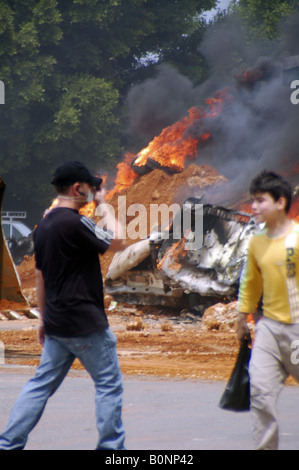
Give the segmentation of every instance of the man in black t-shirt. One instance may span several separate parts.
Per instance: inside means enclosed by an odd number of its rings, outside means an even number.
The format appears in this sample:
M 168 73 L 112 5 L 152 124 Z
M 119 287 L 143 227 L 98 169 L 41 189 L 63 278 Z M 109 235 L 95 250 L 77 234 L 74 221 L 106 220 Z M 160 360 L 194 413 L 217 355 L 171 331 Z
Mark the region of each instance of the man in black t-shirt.
M 0 437 L 0 450 L 24 450 L 29 434 L 39 420 L 49 397 L 53 395 L 64 379 L 75 359 L 78 358 L 92 377 L 96 390 L 96 413 L 99 438 L 96 449 L 107 449 L 120 450 L 124 449 L 125 435 L 121 418 L 123 386 L 116 350 L 116 339 L 110 329 L 104 308 L 103 293 L 103 284 L 99 258 L 108 248 L 116 250 L 124 248 L 124 243 L 109 230 L 105 231 L 94 224 L 92 220 L 79 214 L 79 209 L 86 203 L 91 190 L 96 203 L 103 203 L 103 195 L 100 190 L 101 179 L 92 176 L 87 168 L 79 162 L 67 162 L 56 170 L 52 182 L 58 193 L 58 205 L 45 216 L 34 232 L 37 296 L 41 318 L 39 337 L 43 347 L 41 362 L 35 377 L 25 386 L 13 409 L 6 429 Z M 111 219 L 111 228 L 118 230 L 115 219 Z M 109 226 L 109 217 L 105 220 Z
M 108 325 L 103 302 L 103 286 L 98 253 L 102 254 L 110 247 L 111 237 L 86 217 L 80 216 L 76 210 L 64 207 L 59 207 L 52 210 L 37 228 L 34 233 L 36 268 L 42 272 L 46 290 L 46 303 L 44 315 L 44 321 L 45 333 L 49 335 L 66 336 L 80 336 L 105 329 Z

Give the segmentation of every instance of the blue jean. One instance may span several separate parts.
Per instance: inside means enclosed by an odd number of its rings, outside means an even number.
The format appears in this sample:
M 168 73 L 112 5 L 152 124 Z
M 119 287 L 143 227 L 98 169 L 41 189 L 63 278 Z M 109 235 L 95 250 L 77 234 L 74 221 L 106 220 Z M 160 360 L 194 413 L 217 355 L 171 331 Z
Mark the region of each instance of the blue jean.
M 65 338 L 50 336 L 46 336 L 40 363 L 35 376 L 27 383 L 12 410 L 7 428 L 0 437 L 0 450 L 21 450 L 25 448 L 29 434 L 36 425 L 41 417 L 48 400 L 56 391 L 63 381 L 76 358 L 80 360 L 82 364 L 93 379 L 96 392 L 96 416 L 99 438 L 96 450 L 124 450 L 125 435 L 122 422 L 122 396 L 123 392 L 122 379 L 116 351 L 116 339 L 111 329 L 76 338 Z

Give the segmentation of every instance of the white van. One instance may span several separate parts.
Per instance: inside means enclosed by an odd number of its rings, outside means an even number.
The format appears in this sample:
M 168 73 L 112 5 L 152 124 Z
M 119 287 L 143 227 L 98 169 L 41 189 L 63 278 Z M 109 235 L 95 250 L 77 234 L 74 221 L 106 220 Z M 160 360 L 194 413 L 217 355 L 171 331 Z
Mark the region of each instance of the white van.
M 7 212 L 2 212 L 2 225 L 4 233 L 5 239 L 8 241 L 14 240 L 16 242 L 24 238 L 27 238 L 32 232 L 32 230 L 22 222 L 18 219 L 27 219 L 27 213 L 20 211 L 21 212 L 15 211 L 9 211 Z

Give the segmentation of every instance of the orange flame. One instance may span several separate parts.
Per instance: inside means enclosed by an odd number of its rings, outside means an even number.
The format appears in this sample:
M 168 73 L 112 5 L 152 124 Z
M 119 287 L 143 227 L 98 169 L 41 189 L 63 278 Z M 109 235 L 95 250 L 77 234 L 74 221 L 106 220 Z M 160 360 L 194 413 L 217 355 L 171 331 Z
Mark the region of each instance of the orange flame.
M 186 240 L 183 236 L 183 238 L 169 248 L 157 266 L 157 267 L 160 271 L 166 262 L 168 268 L 177 271 L 179 271 L 181 267 L 181 263 L 179 261 L 179 257 L 183 258 L 186 256 L 185 247 Z
M 79 210 L 79 213 L 84 216 L 92 218 L 95 214 L 95 211 L 97 207 L 97 204 L 93 201 L 91 201 L 91 202 L 87 204 Z
M 165 128 L 159 136 L 154 138 L 154 139 L 148 146 L 140 152 L 134 163 L 135 166 L 144 166 L 149 158 L 161 164 L 161 166 L 166 167 L 175 172 L 179 172 L 183 170 L 187 158 L 192 159 L 196 157 L 197 147 L 199 140 L 191 137 L 184 137 L 184 133 L 194 122 L 199 113 L 196 108 L 192 108 L 189 112 L 189 116 L 184 118 L 180 121 L 169 127 Z M 210 134 L 205 134 L 201 140 L 207 140 L 210 138 Z
M 186 131 L 191 130 L 193 125 L 205 117 L 214 118 L 222 109 L 224 100 L 227 96 L 227 89 L 217 94 L 214 98 L 210 98 L 206 100 L 208 111 L 194 107 L 188 111 L 189 115 L 172 125 L 164 129 L 159 136 L 155 137 L 153 141 L 148 146 L 140 152 L 134 162 L 134 166 L 142 167 L 146 164 L 149 158 L 158 163 L 163 167 L 169 169 L 173 172 L 179 172 L 184 171 L 186 160 L 190 159 L 192 160 L 196 158 L 199 144 L 209 140 L 212 135 L 208 132 L 203 132 L 200 136 L 194 137 Z
M 118 173 L 115 182 L 115 186 L 113 190 L 107 192 L 106 196 L 106 200 L 110 200 L 114 195 L 131 186 L 132 182 L 137 178 L 137 174 L 133 170 L 131 164 L 136 155 L 129 153 L 128 152 L 125 156 L 124 161 L 120 162 L 117 166 Z
M 231 99 L 227 89 L 220 91 L 213 97 L 206 100 L 207 110 L 201 108 L 193 107 L 188 111 L 188 115 L 176 123 L 164 129 L 159 136 L 155 137 L 151 143 L 136 156 L 127 152 L 123 161 L 117 165 L 117 175 L 114 189 L 107 193 L 106 198 L 109 201 L 114 195 L 131 186 L 131 185 L 138 176 L 132 168 L 132 162 L 134 167 L 142 167 L 146 165 L 149 159 L 157 163 L 162 167 L 168 169 L 172 172 L 180 172 L 184 170 L 186 161 L 197 157 L 198 148 L 199 144 L 210 140 L 211 136 L 210 132 L 204 132 L 195 138 L 187 134 L 194 124 L 207 117 L 212 118 L 218 115 L 222 111 L 223 103 Z

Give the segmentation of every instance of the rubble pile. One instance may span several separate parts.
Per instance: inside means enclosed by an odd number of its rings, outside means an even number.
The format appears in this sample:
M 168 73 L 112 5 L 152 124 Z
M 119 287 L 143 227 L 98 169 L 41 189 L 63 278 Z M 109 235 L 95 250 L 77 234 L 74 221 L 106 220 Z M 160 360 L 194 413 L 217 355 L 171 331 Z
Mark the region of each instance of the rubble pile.
M 237 301 L 228 304 L 224 304 L 220 303 L 214 305 L 208 308 L 205 312 L 202 318 L 202 325 L 203 329 L 210 331 L 216 330 L 221 331 L 234 331 L 237 319 L 239 313 L 237 307 Z
M 205 312 L 202 318 L 202 325 L 204 329 L 211 331 L 215 330 L 224 331 L 228 331 L 232 330 L 235 326 L 238 314 L 237 307 L 237 302 L 232 302 L 228 304 L 219 303 L 213 306 L 208 308 Z

